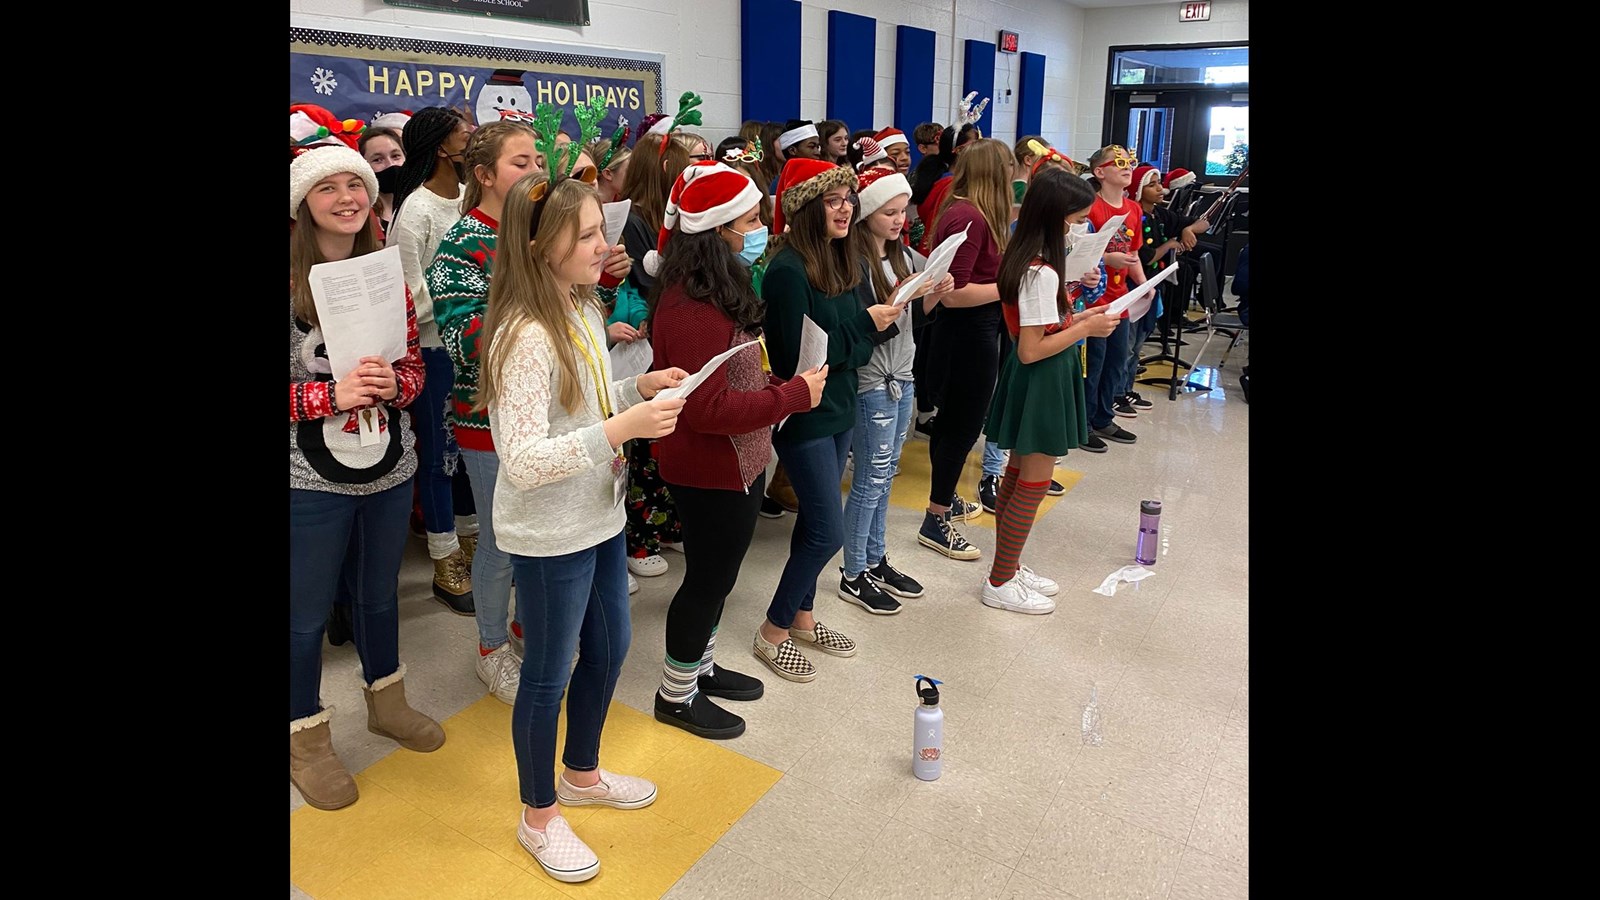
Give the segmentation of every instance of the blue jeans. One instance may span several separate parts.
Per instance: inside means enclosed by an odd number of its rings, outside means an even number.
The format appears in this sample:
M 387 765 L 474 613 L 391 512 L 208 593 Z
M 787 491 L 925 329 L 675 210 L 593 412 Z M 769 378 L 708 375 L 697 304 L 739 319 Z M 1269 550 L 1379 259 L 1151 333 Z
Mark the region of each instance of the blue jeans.
M 353 598 L 352 632 L 367 684 L 394 673 L 399 668 L 398 645 L 397 580 L 406 541 L 413 483 L 409 481 L 375 494 L 356 496 L 309 490 L 290 489 L 291 694 L 290 721 L 317 714 L 322 708 L 319 698 L 323 632 L 337 591 Z
M 499 464 L 496 452 L 462 449 L 460 453 L 463 466 L 468 473 L 471 490 L 478 511 L 479 539 L 472 566 L 473 593 L 481 643 L 484 648 L 492 650 L 506 643 L 513 573 L 511 557 L 496 546 L 493 527 L 492 504 Z
M 1121 388 L 1120 395 L 1133 392 L 1142 346 L 1155 330 L 1157 319 L 1153 307 L 1139 320 L 1130 326 L 1130 343 L 1127 363 Z
M 597 769 L 601 734 L 618 677 L 632 639 L 628 598 L 625 541 L 621 530 L 611 538 L 584 550 L 556 557 L 511 556 L 518 595 L 517 612 L 527 642 L 512 724 L 521 799 L 525 805 L 544 809 L 556 803 L 555 762 L 558 719 L 563 692 L 567 694 L 567 733 L 562 764 L 577 771 Z M 579 660 L 573 668 L 575 650 Z
M 994 441 L 985 441 L 982 460 L 982 471 L 984 475 L 999 478 L 1003 476 L 1006 454 Z
M 453 430 L 445 416 L 450 403 L 454 370 L 451 362 L 444 348 L 424 347 L 420 352 L 426 368 L 422 393 L 409 408 L 413 418 L 413 429 L 417 437 L 419 464 L 417 476 L 420 500 L 426 531 L 435 534 L 455 533 L 454 515 L 471 513 L 470 505 L 459 502 L 467 498 L 454 498 L 453 483 L 458 473 L 458 449 Z
M 903 393 L 898 401 L 892 399 L 886 387 L 880 387 L 858 395 L 856 424 L 853 430 L 854 471 L 844 513 L 844 571 L 852 579 L 884 558 L 887 514 L 892 481 L 915 410 L 914 384 L 908 381 L 899 381 Z
M 766 617 L 775 626 L 788 629 L 799 611 L 813 609 L 818 575 L 844 542 L 844 520 L 840 489 L 844 463 L 852 443 L 853 427 L 835 435 L 792 442 L 775 442 L 775 448 L 796 493 L 800 507 L 791 537 L 790 552 Z
M 1087 376 L 1085 387 L 1089 426 L 1095 429 L 1107 428 L 1114 420 L 1113 401 L 1119 390 L 1121 377 L 1125 371 L 1125 361 L 1128 354 L 1129 326 L 1124 320 L 1107 338 L 1087 337 Z

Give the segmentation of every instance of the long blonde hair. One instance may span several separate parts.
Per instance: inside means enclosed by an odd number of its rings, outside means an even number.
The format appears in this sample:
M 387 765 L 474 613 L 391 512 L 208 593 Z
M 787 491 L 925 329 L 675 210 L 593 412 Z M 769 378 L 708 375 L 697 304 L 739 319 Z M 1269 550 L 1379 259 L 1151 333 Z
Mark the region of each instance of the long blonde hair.
M 492 176 L 507 140 L 514 135 L 521 134 L 537 139 L 537 132 L 527 123 L 509 120 L 500 120 L 481 127 L 471 135 L 463 157 L 467 172 L 465 192 L 459 212 L 464 215 L 481 205 L 485 194 L 485 189 L 478 175 L 478 167 L 482 166 Z
M 1012 148 L 997 139 L 987 138 L 971 142 L 963 147 L 952 170 L 952 183 L 936 214 L 929 233 L 936 233 L 939 221 L 952 203 L 958 200 L 967 200 L 981 213 L 999 250 L 1003 252 L 1007 244 L 1013 201 L 1010 183 L 1014 156 Z
M 315 327 L 319 322 L 313 297 L 309 285 L 309 270 L 314 265 L 327 262 L 317 241 L 317 228 L 307 202 L 303 198 L 291 231 L 291 300 L 296 317 Z M 369 208 L 366 226 L 354 236 L 351 257 L 359 256 L 382 249 L 382 243 L 378 238 L 377 226 Z
M 564 242 L 575 247 L 580 211 L 585 203 L 600 204 L 597 192 L 580 180 L 569 178 L 558 182 L 538 205 L 529 197 L 531 191 L 548 179 L 544 173 L 534 172 L 519 179 L 508 192 L 498 230 L 496 259 L 488 297 L 482 345 L 488 348 L 481 370 L 480 389 L 474 400 L 474 411 L 481 411 L 500 397 L 503 370 L 509 360 L 516 335 L 525 327 L 538 326 L 545 331 L 554 350 L 559 370 L 559 402 L 570 416 L 583 404 L 582 384 L 572 342 L 568 339 L 570 310 L 598 304 L 592 285 L 576 285 L 566 297 L 557 293 L 554 276 L 542 250 Z M 530 247 L 530 240 L 539 239 L 540 248 Z

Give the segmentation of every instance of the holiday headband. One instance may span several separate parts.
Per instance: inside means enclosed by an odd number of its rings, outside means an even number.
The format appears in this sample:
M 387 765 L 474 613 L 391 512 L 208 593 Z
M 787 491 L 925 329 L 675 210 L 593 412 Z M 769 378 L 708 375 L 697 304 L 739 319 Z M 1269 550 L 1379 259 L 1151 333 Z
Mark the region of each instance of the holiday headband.
M 686 91 L 680 96 L 678 112 L 670 119 L 662 119 L 652 126 L 651 133 L 657 133 L 663 137 L 658 150 L 658 159 L 664 158 L 671 133 L 686 124 L 697 126 L 703 126 L 702 113 L 696 109 L 703 101 L 699 95 Z
M 318 124 L 309 116 L 302 111 L 297 110 L 291 113 L 291 137 L 298 146 L 306 146 L 339 134 L 361 135 L 365 129 L 365 124 L 355 119 L 347 119 L 340 121 L 335 121 L 332 127 Z
M 742 162 L 749 163 L 758 163 L 762 162 L 764 155 L 759 135 L 753 141 L 753 150 L 748 143 L 742 153 L 737 147 L 729 147 L 724 153 L 722 161 L 728 163 Z
M 535 149 L 546 156 L 548 169 L 547 183 L 553 187 L 556 182 L 572 174 L 573 167 L 584 146 L 599 136 L 598 124 L 605 116 L 607 108 L 603 95 L 595 94 L 588 102 L 574 107 L 573 113 L 580 126 L 580 138 L 562 147 L 556 147 L 556 137 L 561 127 L 562 113 L 551 104 L 542 102 L 537 104 L 534 126 L 538 136 L 535 142 Z M 579 173 L 578 177 L 592 185 L 597 174 L 587 167 L 589 174 Z
M 978 91 L 972 91 L 964 97 L 958 107 L 956 128 L 967 125 L 974 125 L 980 120 L 985 109 L 990 101 L 988 97 L 984 99 L 974 107 L 972 102 L 978 95 Z
M 1063 163 L 1068 169 L 1076 174 L 1081 174 L 1082 165 L 1051 147 L 1046 147 L 1036 140 L 1029 140 L 1028 145 L 1029 149 L 1037 157 L 1030 169 L 1030 177 L 1037 173 L 1040 167 L 1045 163 L 1053 160 Z
M 629 122 L 625 116 L 619 116 L 618 126 L 612 136 L 608 147 L 597 164 L 600 170 L 606 169 L 619 149 L 623 145 L 627 138 Z

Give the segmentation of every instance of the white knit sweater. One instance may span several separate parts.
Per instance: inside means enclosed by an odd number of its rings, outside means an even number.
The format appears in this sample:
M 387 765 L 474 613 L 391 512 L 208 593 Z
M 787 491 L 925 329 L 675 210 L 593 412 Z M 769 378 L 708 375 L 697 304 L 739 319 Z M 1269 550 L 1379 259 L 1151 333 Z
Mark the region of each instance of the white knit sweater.
M 501 551 L 524 556 L 552 557 L 587 549 L 615 536 L 624 528 L 624 507 L 613 503 L 612 461 L 617 455 L 606 439 L 593 376 L 581 352 L 574 346 L 582 403 L 572 415 L 559 402 L 562 377 L 550 336 L 542 326 L 529 323 L 516 332 L 495 339 L 515 341 L 500 379 L 500 397 L 487 408 L 500 466 L 493 499 L 495 542 Z M 589 328 L 600 344 L 598 360 L 614 414 L 643 401 L 633 378 L 612 382 L 605 344 L 605 320 L 597 306 L 584 307 Z M 584 336 L 584 326 L 574 312 L 568 318 L 573 332 Z M 567 333 L 554 338 L 569 342 Z
M 420 343 L 423 348 L 443 348 L 425 275 L 427 268 L 433 262 L 445 233 L 462 217 L 460 207 L 463 198 L 445 199 L 423 185 L 408 195 L 390 229 L 385 246 L 399 246 L 403 273 L 407 285 L 411 290 L 416 310 Z

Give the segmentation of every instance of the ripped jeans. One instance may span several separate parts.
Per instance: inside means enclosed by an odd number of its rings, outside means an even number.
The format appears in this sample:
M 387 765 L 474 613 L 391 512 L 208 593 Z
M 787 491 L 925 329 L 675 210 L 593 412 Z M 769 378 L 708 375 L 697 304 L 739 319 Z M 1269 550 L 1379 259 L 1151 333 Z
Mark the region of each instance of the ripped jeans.
M 899 399 L 893 399 L 884 385 L 857 395 L 857 416 L 852 446 L 853 472 L 851 486 L 844 513 L 845 537 L 843 549 L 845 574 L 852 578 L 884 559 L 887 512 L 892 481 L 915 410 L 914 388 L 912 381 L 897 381 L 902 393 Z

